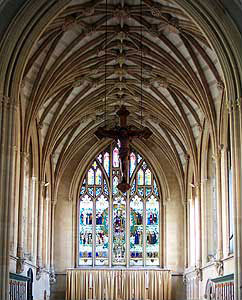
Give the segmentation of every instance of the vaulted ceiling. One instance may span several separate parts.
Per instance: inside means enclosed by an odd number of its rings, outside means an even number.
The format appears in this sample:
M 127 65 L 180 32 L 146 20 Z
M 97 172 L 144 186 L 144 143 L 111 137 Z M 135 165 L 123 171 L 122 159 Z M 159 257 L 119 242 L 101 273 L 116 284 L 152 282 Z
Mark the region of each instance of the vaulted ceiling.
M 189 16 L 189 15 L 178 6 L 179 1 L 171 0 L 154 1 L 150 0 L 138 1 L 115 0 L 107 2 L 96 0 L 91 2 L 72 1 L 46 28 L 33 48 L 25 68 L 21 93 L 21 102 L 27 106 L 25 117 L 25 135 L 32 124 L 36 121 L 41 134 L 42 143 L 43 163 L 51 154 L 55 165 L 69 152 L 69 157 L 86 142 L 91 139 L 96 128 L 105 124 L 110 127 L 118 122 L 116 112 L 121 104 L 125 104 L 130 112 L 128 124 L 140 129 L 142 125 L 148 126 L 153 133 L 151 140 L 170 162 L 176 172 L 183 176 L 187 155 L 191 157 L 196 165 L 199 142 L 205 121 L 212 134 L 216 133 L 223 87 L 222 74 L 218 60 L 203 32 Z

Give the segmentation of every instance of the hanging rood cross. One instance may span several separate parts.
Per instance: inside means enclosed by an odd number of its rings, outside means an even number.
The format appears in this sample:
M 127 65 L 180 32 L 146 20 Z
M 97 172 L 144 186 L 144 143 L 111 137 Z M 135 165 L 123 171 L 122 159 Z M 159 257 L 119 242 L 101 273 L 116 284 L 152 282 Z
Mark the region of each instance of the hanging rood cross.
M 120 126 L 116 126 L 115 128 L 109 130 L 104 127 L 99 127 L 95 133 L 95 134 L 98 139 L 107 138 L 113 138 L 116 142 L 120 141 L 119 157 L 121 164 L 121 168 L 122 174 L 121 181 L 117 186 L 120 191 L 124 193 L 130 189 L 130 186 L 127 181 L 128 175 L 128 169 L 130 150 L 130 143 L 133 138 L 141 138 L 148 139 L 153 133 L 146 127 L 140 131 L 139 129 L 135 130 L 130 129 L 130 126 L 127 126 L 127 119 L 129 112 L 123 104 L 120 109 L 116 112 L 119 117 L 120 121 Z

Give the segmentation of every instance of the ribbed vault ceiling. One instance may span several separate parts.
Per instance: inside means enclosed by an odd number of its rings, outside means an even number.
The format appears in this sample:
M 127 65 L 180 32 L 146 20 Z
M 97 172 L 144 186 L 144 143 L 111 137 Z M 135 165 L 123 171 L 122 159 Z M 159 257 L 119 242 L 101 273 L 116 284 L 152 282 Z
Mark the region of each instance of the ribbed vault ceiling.
M 141 113 L 143 117 L 143 125 L 147 126 L 154 132 L 150 142 L 157 144 L 176 172 L 182 176 L 187 155 L 191 156 L 196 166 L 199 139 L 205 122 L 207 122 L 212 134 L 216 132 L 218 110 L 221 99 L 222 76 L 218 61 L 202 31 L 178 5 L 179 1 L 159 1 L 143 0 L 141 6 L 139 1 L 108 1 L 107 16 L 105 1 L 74 1 L 49 24 L 32 50 L 24 72 L 21 100 L 27 107 L 25 136 L 32 125 L 36 120 L 41 133 L 44 165 L 51 154 L 56 167 L 67 153 L 70 159 L 83 144 L 94 137 L 93 133 L 98 126 L 103 126 L 106 118 L 107 126 L 114 126 L 118 121 L 116 112 L 121 104 L 125 104 L 131 113 L 129 117 L 129 124 L 139 128 L 141 123 Z M 105 66 L 105 44 L 107 44 L 106 57 L 106 69 Z M 105 113 L 105 93 L 107 101 Z M 143 46 L 141 59 L 141 41 Z

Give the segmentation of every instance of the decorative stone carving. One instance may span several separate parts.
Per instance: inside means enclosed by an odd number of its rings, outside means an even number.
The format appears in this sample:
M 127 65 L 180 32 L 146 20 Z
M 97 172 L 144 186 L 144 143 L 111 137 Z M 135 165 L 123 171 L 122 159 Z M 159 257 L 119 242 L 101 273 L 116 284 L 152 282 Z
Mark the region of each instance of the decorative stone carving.
M 223 276 L 224 272 L 224 265 L 222 260 L 216 260 L 215 262 L 215 266 L 218 276 Z
M 18 274 L 23 272 L 24 270 L 25 260 L 27 259 L 19 257 L 17 260 L 16 265 L 16 273 L 18 273 Z
M 82 15 L 87 16 L 92 16 L 95 12 L 95 8 L 93 7 L 87 7 L 81 11 Z
M 199 281 L 202 281 L 202 269 L 198 267 L 195 267 L 195 271 L 196 277 Z
M 39 266 L 37 266 L 36 273 L 36 280 L 40 280 L 41 277 L 43 272 L 43 267 Z
M 224 91 L 224 83 L 222 81 L 218 81 L 217 84 L 217 89 L 222 91 L 223 89 Z
M 62 29 L 64 32 L 73 28 L 75 24 L 76 25 L 77 24 L 76 20 L 76 16 L 74 15 L 68 15 L 70 16 L 66 16 L 64 20 L 64 22 L 62 26 Z
M 56 277 L 55 273 L 54 268 L 51 268 L 49 276 L 49 281 L 51 285 L 55 284 L 56 282 Z
M 152 5 L 151 10 L 151 14 L 155 17 L 161 17 L 162 13 L 162 5 L 158 4 L 159 3 L 154 3 L 154 5 Z

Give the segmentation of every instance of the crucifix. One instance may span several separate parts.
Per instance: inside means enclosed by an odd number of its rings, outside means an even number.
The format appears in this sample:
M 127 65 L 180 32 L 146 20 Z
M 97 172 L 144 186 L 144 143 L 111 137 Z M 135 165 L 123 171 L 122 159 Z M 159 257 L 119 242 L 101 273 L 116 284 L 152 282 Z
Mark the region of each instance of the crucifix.
M 98 139 L 107 138 L 113 138 L 116 142 L 120 141 L 119 157 L 121 164 L 121 181 L 117 186 L 120 191 L 124 193 L 129 190 L 131 186 L 129 185 L 127 180 L 128 176 L 128 170 L 130 151 L 130 143 L 133 138 L 142 138 L 147 139 L 153 134 L 146 126 L 142 129 L 138 129 L 132 130 L 130 126 L 127 125 L 127 118 L 130 113 L 123 104 L 117 112 L 118 117 L 119 115 L 120 122 L 120 126 L 116 126 L 112 129 L 107 129 L 104 127 L 99 127 L 95 133 L 95 135 Z

